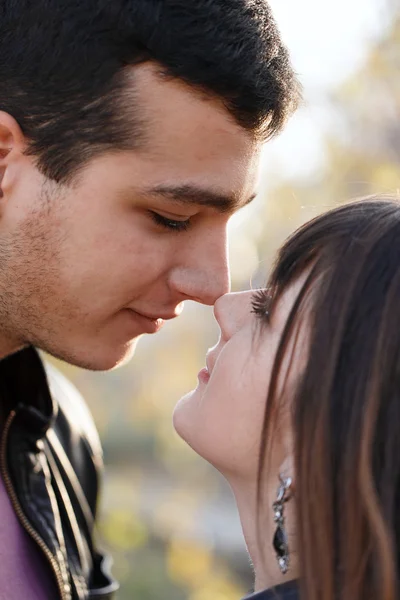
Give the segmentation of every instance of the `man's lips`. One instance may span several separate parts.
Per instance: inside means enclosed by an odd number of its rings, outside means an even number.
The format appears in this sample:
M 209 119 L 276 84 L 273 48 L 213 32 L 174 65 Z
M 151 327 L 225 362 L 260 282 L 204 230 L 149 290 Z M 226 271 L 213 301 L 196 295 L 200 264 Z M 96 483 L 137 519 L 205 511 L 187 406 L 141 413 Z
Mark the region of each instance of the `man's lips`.
M 157 312 L 149 312 L 140 310 L 140 307 L 136 307 L 133 305 L 126 307 L 131 310 L 137 314 L 146 318 L 150 320 L 155 321 L 160 319 L 164 321 L 171 320 L 179 316 L 182 312 L 184 306 L 184 302 L 180 302 L 169 312 L 164 311 L 160 310 L 160 312 L 156 311 Z
M 159 316 L 151 316 L 145 315 L 134 310 L 130 308 L 125 309 L 135 320 L 139 325 L 143 331 L 143 333 L 147 333 L 151 334 L 157 332 L 163 327 L 165 319 Z

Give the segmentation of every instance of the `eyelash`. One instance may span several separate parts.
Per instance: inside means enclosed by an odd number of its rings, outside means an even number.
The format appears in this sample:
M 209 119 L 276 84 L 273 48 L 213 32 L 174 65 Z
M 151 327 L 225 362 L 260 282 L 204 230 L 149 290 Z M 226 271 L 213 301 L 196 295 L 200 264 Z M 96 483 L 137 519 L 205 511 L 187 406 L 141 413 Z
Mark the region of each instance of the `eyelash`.
M 182 221 L 174 220 L 166 218 L 155 212 L 150 211 L 151 216 L 155 223 L 160 226 L 170 231 L 181 232 L 185 231 L 189 228 L 190 224 L 190 219 Z
M 271 297 L 267 289 L 259 289 L 254 292 L 251 300 L 252 312 L 259 318 L 268 322 L 270 317 L 269 309 L 271 302 Z

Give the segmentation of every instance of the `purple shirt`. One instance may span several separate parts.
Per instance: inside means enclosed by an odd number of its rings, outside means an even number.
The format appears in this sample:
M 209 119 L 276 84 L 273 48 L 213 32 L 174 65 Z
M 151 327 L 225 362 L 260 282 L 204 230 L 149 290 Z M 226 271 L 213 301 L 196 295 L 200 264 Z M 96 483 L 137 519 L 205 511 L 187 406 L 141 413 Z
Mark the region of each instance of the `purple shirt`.
M 9 498 L 2 478 L 0 476 L 0 600 L 57 600 L 59 594 L 51 568 L 41 550 L 25 531 L 14 512 L 11 502 Z

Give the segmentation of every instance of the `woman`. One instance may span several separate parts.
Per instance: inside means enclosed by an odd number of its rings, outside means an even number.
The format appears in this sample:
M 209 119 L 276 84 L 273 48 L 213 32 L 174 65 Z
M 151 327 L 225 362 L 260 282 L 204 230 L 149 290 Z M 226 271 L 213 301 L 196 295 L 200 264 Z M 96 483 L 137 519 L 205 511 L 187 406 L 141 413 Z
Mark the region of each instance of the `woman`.
M 311 221 L 296 232 L 281 249 L 266 290 L 225 295 L 215 305 L 215 315 L 221 329 L 220 342 L 207 354 L 206 367 L 199 375 L 199 386 L 180 401 L 174 413 L 174 425 L 180 435 L 227 478 L 235 494 L 247 546 L 255 571 L 255 599 L 348 600 L 395 600 L 399 597 L 400 543 L 400 204 L 394 200 L 369 200 L 342 206 Z

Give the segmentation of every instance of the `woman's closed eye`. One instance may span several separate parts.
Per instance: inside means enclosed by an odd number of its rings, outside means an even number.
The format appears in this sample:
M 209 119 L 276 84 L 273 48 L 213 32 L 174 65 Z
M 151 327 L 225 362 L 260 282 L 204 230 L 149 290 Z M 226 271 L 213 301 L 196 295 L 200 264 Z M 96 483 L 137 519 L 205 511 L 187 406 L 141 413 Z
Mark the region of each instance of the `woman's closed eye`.
M 270 313 L 269 311 L 271 304 L 272 299 L 269 290 L 265 288 L 264 289 L 260 289 L 253 292 L 251 301 L 252 311 L 258 318 L 267 323 L 269 323 L 270 319 Z

